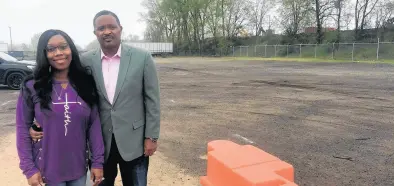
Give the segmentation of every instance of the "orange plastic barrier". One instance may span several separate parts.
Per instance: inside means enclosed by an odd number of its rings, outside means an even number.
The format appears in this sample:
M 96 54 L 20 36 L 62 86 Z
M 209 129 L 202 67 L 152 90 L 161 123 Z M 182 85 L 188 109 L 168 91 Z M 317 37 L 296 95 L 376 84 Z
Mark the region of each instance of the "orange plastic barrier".
M 260 149 L 250 145 L 239 145 L 230 141 L 224 140 L 216 140 L 208 143 L 207 175 L 200 178 L 200 184 L 203 186 L 298 186 L 294 182 L 294 170 L 293 166 L 266 152 Z

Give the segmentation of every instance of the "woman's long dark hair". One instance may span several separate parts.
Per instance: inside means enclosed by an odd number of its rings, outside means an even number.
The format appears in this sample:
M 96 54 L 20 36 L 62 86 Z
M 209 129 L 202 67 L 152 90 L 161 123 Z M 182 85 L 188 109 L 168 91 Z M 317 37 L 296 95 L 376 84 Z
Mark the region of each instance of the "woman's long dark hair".
M 71 85 L 77 92 L 79 97 L 80 97 L 91 107 L 98 103 L 98 98 L 96 86 L 94 79 L 89 68 L 84 68 L 81 63 L 78 51 L 74 43 L 70 37 L 64 32 L 60 30 L 55 30 L 51 29 L 42 33 L 38 41 L 36 59 L 37 64 L 32 76 L 31 76 L 24 81 L 26 82 L 31 79 L 35 79 L 34 88 L 37 93 L 37 95 L 40 99 L 41 108 L 48 109 L 50 110 L 49 103 L 53 100 L 51 99 L 52 91 L 52 78 L 54 70 L 49 71 L 50 65 L 49 61 L 47 57 L 46 49 L 49 39 L 56 35 L 60 35 L 64 37 L 68 44 L 71 50 L 72 54 L 72 60 L 69 67 L 68 77 Z

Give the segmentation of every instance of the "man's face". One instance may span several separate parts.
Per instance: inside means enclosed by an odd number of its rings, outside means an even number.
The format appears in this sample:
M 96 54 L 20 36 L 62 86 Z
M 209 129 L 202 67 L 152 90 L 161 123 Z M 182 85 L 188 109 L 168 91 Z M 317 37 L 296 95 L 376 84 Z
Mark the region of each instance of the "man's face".
M 114 17 L 110 15 L 104 15 L 99 17 L 98 17 L 95 22 L 95 29 L 94 33 L 96 36 L 101 46 L 101 48 L 111 49 L 112 48 L 116 48 L 120 45 L 121 39 L 122 26 L 119 25 Z

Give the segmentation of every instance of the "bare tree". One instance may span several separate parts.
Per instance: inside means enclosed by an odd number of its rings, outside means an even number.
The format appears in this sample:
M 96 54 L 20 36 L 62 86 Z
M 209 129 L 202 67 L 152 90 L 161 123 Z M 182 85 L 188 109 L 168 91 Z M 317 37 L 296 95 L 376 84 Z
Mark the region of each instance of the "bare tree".
M 284 29 L 284 36 L 281 41 L 273 41 L 289 44 L 301 42 L 308 42 L 312 39 L 315 39 L 318 44 L 324 42 L 324 25 L 329 24 L 328 18 L 331 18 L 337 29 L 335 41 L 339 42 L 346 39 L 343 30 L 355 25 L 355 29 L 354 33 L 357 39 L 363 38 L 365 30 L 369 27 L 378 28 L 380 36 L 388 31 L 383 25 L 389 25 L 390 19 L 394 14 L 390 14 L 390 3 L 382 3 L 385 2 L 393 2 L 393 0 L 144 0 L 143 5 L 148 11 L 145 13 L 141 14 L 141 19 L 145 22 L 147 26 L 145 31 L 144 40 L 163 42 L 170 42 L 174 43 L 174 47 L 183 51 L 198 51 L 202 52 L 207 48 L 214 51 L 217 47 L 225 48 L 242 41 L 237 37 L 242 36 L 249 36 L 249 33 L 261 39 L 265 37 L 260 37 L 265 30 L 274 29 Z M 315 38 L 312 38 L 307 34 L 300 34 L 305 28 L 311 26 L 317 27 Z M 260 43 L 260 40 L 256 40 L 256 44 Z M 270 15 L 271 11 L 276 15 Z
M 388 20 L 393 17 L 394 13 L 394 2 L 390 0 L 381 0 L 376 7 L 375 11 L 374 11 L 373 15 L 375 18 L 375 28 L 377 33 L 377 37 L 382 39 L 383 41 L 384 39 L 384 32 L 385 32 L 387 28 L 386 28 Z
M 122 35 L 122 41 L 129 41 L 127 42 L 135 41 L 139 41 L 140 39 L 138 35 L 128 34 L 130 35 L 125 36 L 124 32 Z
M 248 6 L 248 4 L 241 0 L 228 0 L 227 8 L 226 12 L 226 21 L 225 26 L 228 38 L 229 37 L 236 37 L 244 27 L 244 24 L 247 18 Z
M 146 39 L 148 40 L 155 41 L 161 41 L 163 40 L 165 23 L 163 20 L 164 19 L 166 14 L 162 14 L 162 8 L 159 0 L 145 0 L 140 4 L 147 9 L 148 9 L 148 13 L 141 13 L 140 15 L 143 21 L 144 20 L 147 24 L 147 28 L 144 34 Z
M 255 36 L 260 36 L 264 29 L 263 28 L 263 22 L 269 20 L 266 20 L 266 16 L 269 12 L 275 5 L 275 0 L 247 0 L 249 1 L 244 1 L 248 3 L 249 3 L 250 11 L 248 14 L 249 19 L 248 20 L 252 27 L 254 32 Z
M 292 40 L 292 41 L 287 41 L 291 43 L 293 41 L 297 38 L 297 35 L 301 29 L 303 27 L 308 24 L 310 17 L 311 19 L 311 1 L 299 0 L 281 0 L 281 11 L 282 25 L 285 30 L 285 35 Z
M 320 44 L 322 43 L 324 35 L 323 32 L 322 26 L 324 22 L 325 19 L 330 16 L 333 9 L 333 5 L 331 1 L 332 0 L 314 0 L 314 9 L 316 21 L 317 30 L 316 28 L 316 42 Z
M 221 5 L 223 0 L 214 0 L 207 9 L 207 26 L 211 34 L 209 35 L 213 36 L 213 37 L 216 41 L 219 34 L 220 35 L 219 31 L 220 31 L 219 25 L 222 24 L 222 36 L 224 37 L 225 35 L 224 21 L 220 19 L 225 18 L 222 16 L 222 12 L 216 11 L 220 9 L 221 9 Z
M 344 12 L 345 7 L 349 0 L 335 0 L 334 2 L 334 6 L 335 10 L 334 17 L 336 24 L 337 30 L 337 34 L 335 42 L 339 43 L 341 40 L 341 24 L 343 17 L 344 16 L 346 20 L 346 15 L 343 15 L 345 11 Z M 346 24 L 347 25 L 351 24 L 350 23 L 350 22 Z M 350 19 L 349 19 L 350 21 L 352 20 Z
M 343 17 L 343 21 L 346 26 L 346 30 L 350 30 L 350 25 L 354 18 L 354 15 L 353 14 L 348 12 L 349 13 L 345 13 Z
M 375 7 L 379 1 L 380 0 L 356 0 L 355 9 L 355 14 L 354 12 L 355 20 L 355 39 L 358 40 L 362 39 L 364 36 L 365 27 L 367 22 L 367 18 L 370 14 L 375 8 Z

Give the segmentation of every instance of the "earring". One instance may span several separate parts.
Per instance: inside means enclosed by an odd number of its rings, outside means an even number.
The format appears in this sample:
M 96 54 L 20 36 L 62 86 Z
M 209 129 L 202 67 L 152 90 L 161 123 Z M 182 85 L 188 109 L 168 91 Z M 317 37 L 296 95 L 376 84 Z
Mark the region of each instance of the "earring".
M 49 71 L 51 74 L 51 66 L 49 66 Z

